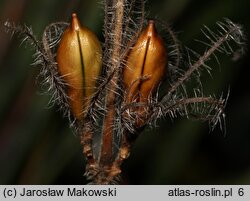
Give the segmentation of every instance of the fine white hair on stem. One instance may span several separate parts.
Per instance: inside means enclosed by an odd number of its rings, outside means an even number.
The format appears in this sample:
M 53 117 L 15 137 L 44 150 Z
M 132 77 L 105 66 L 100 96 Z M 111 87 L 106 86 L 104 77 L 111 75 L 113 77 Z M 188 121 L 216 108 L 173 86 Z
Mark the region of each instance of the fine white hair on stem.
M 222 131 L 226 134 L 225 117 L 225 108 L 229 95 L 229 90 L 225 98 L 223 94 L 218 98 L 214 95 L 206 95 L 202 85 L 202 75 L 205 70 L 211 77 L 213 69 L 209 62 L 212 58 L 219 64 L 219 54 L 231 55 L 233 60 L 238 60 L 245 50 L 245 37 L 241 26 L 226 18 L 222 21 L 216 23 L 214 31 L 204 25 L 202 29 L 203 39 L 197 40 L 205 50 L 201 53 L 187 47 L 183 48 L 175 33 L 167 23 L 159 23 L 162 27 L 166 46 L 168 51 L 167 56 L 168 63 L 167 67 L 167 82 L 162 82 L 157 86 L 155 91 L 151 91 L 145 100 L 140 101 L 141 92 L 139 88 L 131 103 L 125 101 L 137 82 L 146 82 L 151 76 L 140 76 L 126 89 L 123 83 L 123 71 L 127 66 L 127 58 L 129 54 L 145 25 L 146 14 L 144 0 L 104 0 L 104 37 L 102 61 L 103 70 L 100 76 L 96 78 L 96 89 L 89 99 L 89 105 L 82 111 L 84 117 L 80 120 L 76 120 L 71 113 L 70 102 L 67 92 L 68 85 L 58 71 L 56 60 L 57 48 L 65 29 L 70 24 L 63 22 L 53 23 L 47 26 L 40 41 L 35 37 L 31 28 L 25 25 L 15 24 L 8 21 L 5 24 L 6 30 L 12 34 L 16 34 L 22 38 L 22 43 L 30 43 L 35 50 L 33 66 L 40 66 L 40 74 L 38 78 L 42 86 L 51 96 L 49 106 L 58 105 L 63 114 L 69 118 L 71 124 L 79 134 L 87 162 L 85 177 L 98 184 L 111 184 L 119 182 L 120 164 L 129 156 L 132 145 L 137 137 L 145 127 L 156 127 L 158 119 L 168 117 L 172 120 L 180 116 L 189 119 L 194 119 L 208 122 L 212 131 L 218 124 Z M 82 102 L 87 101 L 83 98 Z

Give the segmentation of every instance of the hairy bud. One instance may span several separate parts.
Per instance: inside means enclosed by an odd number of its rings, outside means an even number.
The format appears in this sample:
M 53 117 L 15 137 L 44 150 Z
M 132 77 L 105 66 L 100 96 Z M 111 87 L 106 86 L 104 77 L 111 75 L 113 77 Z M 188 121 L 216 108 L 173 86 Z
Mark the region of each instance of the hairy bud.
M 76 14 L 72 14 L 72 21 L 68 28 L 65 31 L 61 39 L 57 52 L 57 56 L 58 70 L 60 74 L 64 80 L 67 86 L 67 94 L 69 99 L 71 110 L 73 114 L 76 119 L 81 119 L 84 111 L 89 104 L 89 97 L 95 92 L 96 84 L 96 80 L 99 75 L 101 71 L 101 67 L 102 63 L 101 58 L 102 51 L 100 43 L 95 34 L 85 27 L 81 26 Z
M 167 51 L 164 42 L 157 32 L 156 30 L 154 20 L 149 20 L 147 27 L 143 30 L 135 44 L 129 53 L 127 58 L 127 62 L 123 72 L 123 78 L 125 89 L 127 93 L 126 98 L 126 102 L 129 103 L 134 101 L 143 103 L 147 102 L 149 98 L 155 91 L 164 77 L 166 72 L 167 62 Z

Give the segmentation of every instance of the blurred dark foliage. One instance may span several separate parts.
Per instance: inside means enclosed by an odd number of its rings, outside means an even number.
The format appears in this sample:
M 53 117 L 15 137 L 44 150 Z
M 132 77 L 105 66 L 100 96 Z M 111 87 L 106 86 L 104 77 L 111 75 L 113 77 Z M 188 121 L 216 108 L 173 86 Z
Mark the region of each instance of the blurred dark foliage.
M 3 24 L 7 20 L 18 22 L 24 22 L 32 27 L 35 34 L 40 37 L 44 28 L 51 22 L 68 20 L 72 12 L 77 12 L 82 22 L 98 34 L 102 41 L 102 27 L 103 19 L 102 6 L 99 0 L 92 1 L 78 0 L 45 0 L 41 1 L 23 0 L 0 0 L 0 184 L 85 184 L 86 181 L 83 176 L 85 163 L 78 137 L 69 129 L 67 119 L 63 118 L 56 107 L 46 108 L 50 97 L 40 93 L 43 92 L 36 79 L 39 69 L 31 66 L 33 53 L 29 46 L 20 46 L 21 39 L 5 33 Z M 206 123 L 196 122 L 189 120 L 179 119 L 172 122 L 168 118 L 158 123 L 158 128 L 152 130 L 148 129 L 140 136 L 132 151 L 130 158 L 122 165 L 124 184 L 250 184 L 250 100 L 249 77 L 249 51 L 245 56 L 235 63 L 225 55 L 218 55 L 221 65 L 214 68 L 212 79 L 207 73 L 203 74 L 205 94 L 215 94 L 220 95 L 222 91 L 226 93 L 230 85 L 231 92 L 226 109 L 227 134 L 224 136 L 219 127 L 210 133 Z M 216 22 L 224 17 L 243 25 L 246 33 L 250 33 L 249 0 L 212 0 L 208 1 L 190 0 L 148 0 L 147 9 L 150 18 L 158 18 L 171 23 L 174 30 L 178 31 L 179 38 L 184 44 L 202 53 L 201 45 L 193 40 L 202 37 L 200 29 L 204 23 L 212 29 Z

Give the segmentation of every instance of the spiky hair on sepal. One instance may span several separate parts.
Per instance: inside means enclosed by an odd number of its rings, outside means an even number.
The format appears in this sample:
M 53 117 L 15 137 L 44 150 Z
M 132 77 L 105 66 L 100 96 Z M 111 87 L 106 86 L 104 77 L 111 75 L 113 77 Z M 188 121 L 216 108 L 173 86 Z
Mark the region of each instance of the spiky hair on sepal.
M 57 69 L 56 56 L 56 51 L 62 35 L 64 31 L 69 24 L 64 22 L 53 23 L 46 27 L 43 33 L 41 41 L 39 41 L 33 33 L 32 28 L 27 26 L 24 24 L 17 24 L 7 21 L 6 20 L 5 27 L 7 32 L 11 32 L 12 35 L 17 34 L 22 40 L 21 44 L 25 43 L 31 46 L 36 51 L 33 55 L 34 61 L 31 65 L 33 66 L 37 66 L 40 68 L 40 72 L 37 77 L 38 80 L 41 85 L 43 92 L 41 93 L 48 93 L 51 97 L 47 106 L 51 107 L 55 105 L 59 105 L 59 110 L 63 112 L 63 115 L 68 117 L 71 125 L 77 129 L 74 118 L 71 114 L 68 98 L 66 91 L 67 85 L 59 74 Z
M 124 125 L 130 132 L 134 133 L 135 131 L 133 127 L 134 122 L 138 121 L 141 117 L 136 113 L 134 108 L 144 108 L 149 118 L 145 120 L 145 125 L 156 125 L 158 119 L 167 116 L 173 119 L 179 116 L 185 117 L 189 119 L 193 119 L 205 121 L 209 123 L 211 130 L 213 130 L 218 123 L 222 131 L 225 133 L 226 129 L 225 124 L 225 115 L 224 110 L 229 94 L 229 90 L 225 98 L 223 95 L 217 99 L 215 96 L 207 95 L 209 96 L 204 95 L 204 92 L 200 76 L 205 69 L 211 77 L 212 67 L 207 64 L 213 58 L 219 63 L 217 56 L 218 53 L 223 53 L 227 55 L 232 55 L 235 59 L 235 53 L 237 53 L 237 58 L 239 58 L 239 53 L 244 53 L 245 49 L 245 37 L 241 26 L 233 23 L 233 22 L 226 18 L 221 22 L 216 22 L 217 27 L 216 31 L 213 31 L 204 25 L 202 32 L 207 40 L 208 41 L 195 40 L 205 45 L 205 51 L 201 54 L 200 54 L 189 48 L 185 47 L 186 53 L 180 53 L 177 55 L 186 55 L 186 59 L 182 63 L 178 62 L 179 66 L 175 66 L 171 73 L 169 81 L 169 86 L 165 91 L 165 93 L 158 94 L 154 97 L 150 96 L 147 104 L 143 103 L 132 103 L 128 105 L 123 105 L 122 110 L 124 114 Z M 191 89 L 188 88 L 188 82 L 194 80 L 197 84 Z M 176 50 L 180 51 L 180 47 Z M 168 65 L 173 65 L 172 63 Z
M 182 46 L 175 33 L 168 24 L 162 23 L 163 30 L 161 34 L 168 35 L 167 40 L 158 40 L 166 45 L 168 53 L 164 54 L 167 58 L 164 63 L 167 69 L 167 79 L 159 79 L 153 91 L 148 90 L 144 100 L 140 99 L 141 92 L 139 86 L 136 92 L 131 95 L 140 97 L 127 102 L 125 101 L 130 89 L 138 81 L 142 83 L 150 78 L 155 71 L 150 72 L 151 75 L 141 74 L 125 84 L 124 77 L 124 69 L 129 66 L 127 62 L 130 53 L 136 45 L 145 27 L 145 21 L 144 0 L 104 0 L 104 39 L 102 60 L 103 72 L 97 79 L 96 91 L 90 97 L 89 103 L 80 122 L 73 117 L 69 104 L 70 100 L 67 94 L 67 84 L 58 71 L 56 60 L 56 54 L 62 35 L 68 24 L 63 22 L 52 24 L 45 28 L 41 41 L 37 40 L 33 34 L 32 29 L 24 25 L 17 25 L 9 22 L 5 23 L 7 31 L 18 34 L 26 42 L 30 43 L 35 50 L 33 65 L 40 66 L 40 76 L 42 85 L 51 96 L 50 105 L 57 104 L 65 116 L 69 117 L 71 125 L 75 127 L 79 133 L 83 147 L 83 151 L 87 161 L 85 176 L 96 184 L 112 184 L 119 180 L 120 168 L 123 161 L 129 157 L 131 147 L 137 137 L 145 127 L 156 126 L 158 119 L 168 117 L 172 119 L 179 117 L 191 118 L 208 122 L 212 131 L 218 123 L 224 132 L 225 107 L 229 93 L 218 98 L 213 95 L 205 95 L 202 84 L 201 75 L 205 70 L 211 75 L 212 68 L 208 61 L 212 59 L 219 60 L 216 55 L 220 53 L 231 55 L 234 60 L 239 58 L 241 53 L 244 53 L 244 34 L 240 25 L 235 24 L 228 19 L 218 22 L 214 32 L 205 25 L 202 31 L 204 39 L 198 41 L 204 46 L 204 53 L 198 53 L 190 48 Z M 157 20 L 150 20 L 151 26 L 157 24 Z M 155 54 L 150 54 L 158 63 Z M 190 87 L 189 82 L 195 81 Z
M 185 48 L 187 53 L 186 71 L 181 70 L 178 76 L 170 83 L 170 87 L 166 90 L 166 94 L 161 97 L 159 101 L 152 119 L 160 118 L 167 115 L 171 118 L 177 117 L 178 115 L 199 120 L 208 121 L 212 131 L 219 122 L 220 128 L 225 131 L 225 125 L 224 127 L 225 117 L 224 109 L 229 95 L 229 90 L 226 97 L 224 99 L 223 95 L 218 99 L 214 96 L 205 96 L 203 91 L 202 82 L 199 77 L 204 69 L 212 76 L 211 73 L 212 67 L 206 63 L 213 58 L 219 63 L 217 56 L 218 53 L 223 53 L 235 57 L 235 53 L 237 53 L 239 59 L 239 53 L 245 53 L 245 36 L 241 26 L 232 22 L 226 18 L 221 22 L 217 22 L 217 27 L 216 31 L 212 31 L 211 29 L 204 25 L 202 32 L 207 40 L 207 41 L 196 40 L 205 45 L 205 50 L 202 55 L 189 48 Z M 191 80 L 195 80 L 198 84 L 190 91 L 193 91 L 193 98 L 188 92 L 186 84 Z

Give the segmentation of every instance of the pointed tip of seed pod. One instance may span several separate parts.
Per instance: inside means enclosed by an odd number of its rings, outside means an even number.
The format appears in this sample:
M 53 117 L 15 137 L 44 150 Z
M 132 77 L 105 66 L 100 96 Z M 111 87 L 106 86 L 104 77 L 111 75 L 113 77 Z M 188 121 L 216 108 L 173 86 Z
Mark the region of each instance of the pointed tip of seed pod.
M 148 24 L 146 28 L 146 32 L 149 37 L 151 37 L 156 33 L 157 33 L 155 25 L 155 21 L 153 20 L 148 20 Z
M 79 21 L 76 13 L 73 13 L 72 15 L 72 19 L 71 26 L 72 30 L 74 30 L 78 31 L 80 28 L 80 22 Z
M 148 22 L 148 24 L 155 25 L 155 20 L 151 19 L 149 19 Z

